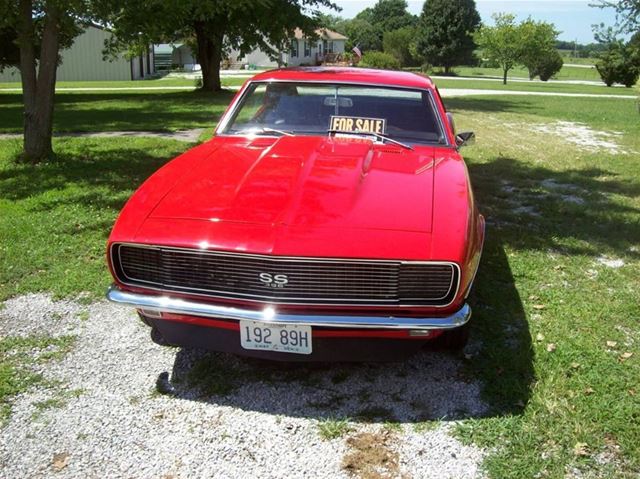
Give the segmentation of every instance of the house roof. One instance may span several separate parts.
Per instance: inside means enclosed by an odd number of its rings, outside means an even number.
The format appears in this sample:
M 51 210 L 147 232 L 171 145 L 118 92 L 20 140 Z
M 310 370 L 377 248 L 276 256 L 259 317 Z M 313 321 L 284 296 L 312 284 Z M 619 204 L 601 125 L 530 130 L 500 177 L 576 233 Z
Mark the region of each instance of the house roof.
M 321 39 L 326 40 L 345 40 L 348 38 L 341 34 L 331 30 L 324 28 L 320 28 L 315 30 L 315 32 Z M 305 37 L 304 32 L 300 28 L 296 28 L 294 34 L 296 39 L 304 39 Z

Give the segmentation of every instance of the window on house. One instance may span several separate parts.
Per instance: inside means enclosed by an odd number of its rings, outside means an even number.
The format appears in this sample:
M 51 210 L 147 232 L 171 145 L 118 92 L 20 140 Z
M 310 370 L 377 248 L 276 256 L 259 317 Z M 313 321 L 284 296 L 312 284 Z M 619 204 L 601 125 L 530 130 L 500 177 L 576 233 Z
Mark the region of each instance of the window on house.
M 334 51 L 334 42 L 332 41 L 331 40 L 328 44 L 328 48 L 327 52 L 329 53 L 333 53 Z
M 295 39 L 294 38 L 291 42 L 291 48 L 290 55 L 293 59 L 294 58 L 298 57 L 298 41 Z
M 325 54 L 329 52 L 328 49 L 328 44 L 327 40 L 323 40 L 323 51 Z
M 311 55 L 311 47 L 310 42 L 309 42 L 305 40 L 304 43 L 304 57 L 310 57 Z

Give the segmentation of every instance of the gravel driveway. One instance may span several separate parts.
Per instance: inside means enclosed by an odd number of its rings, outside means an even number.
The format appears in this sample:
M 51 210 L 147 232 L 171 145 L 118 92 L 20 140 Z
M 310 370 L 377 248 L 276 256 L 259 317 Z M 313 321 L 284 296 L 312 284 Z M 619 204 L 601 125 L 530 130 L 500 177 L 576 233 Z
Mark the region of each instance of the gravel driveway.
M 11 416 L 0 433 L 0 477 L 186 477 L 274 477 L 408 477 L 477 478 L 484 451 L 460 444 L 450 433 L 453 418 L 480 416 L 487 411 L 479 397 L 480 385 L 462 374 L 462 359 L 429 351 L 402 363 L 387 364 L 279 365 L 225 355 L 158 347 L 148 339 L 148 328 L 142 325 L 133 311 L 102 302 L 86 305 L 73 301 L 52 301 L 48 295 L 34 294 L 7 300 L 0 312 L 0 336 L 75 335 L 75 347 L 62 359 L 48 363 L 42 370 L 47 383 L 15 398 Z M 330 439 L 320 433 L 323 425 L 339 424 L 341 430 Z M 425 421 L 443 418 L 437 425 Z M 37 408 L 38 404 L 54 404 L 47 408 Z M 350 418 L 341 423 L 330 418 Z

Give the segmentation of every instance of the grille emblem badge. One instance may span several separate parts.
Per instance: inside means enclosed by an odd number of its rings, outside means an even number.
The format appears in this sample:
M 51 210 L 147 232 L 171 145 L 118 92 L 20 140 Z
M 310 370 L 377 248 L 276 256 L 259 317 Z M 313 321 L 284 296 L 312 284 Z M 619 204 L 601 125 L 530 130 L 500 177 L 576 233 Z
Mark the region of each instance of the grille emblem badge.
M 288 282 L 288 275 L 283 274 L 259 273 L 259 280 L 266 286 L 273 288 L 283 288 Z

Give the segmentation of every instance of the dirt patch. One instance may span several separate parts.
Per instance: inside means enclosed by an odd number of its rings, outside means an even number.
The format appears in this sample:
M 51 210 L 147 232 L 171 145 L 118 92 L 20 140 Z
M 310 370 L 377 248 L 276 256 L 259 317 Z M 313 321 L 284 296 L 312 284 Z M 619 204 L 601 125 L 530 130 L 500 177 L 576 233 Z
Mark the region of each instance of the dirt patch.
M 607 267 L 615 269 L 620 268 L 625 265 L 625 262 L 621 259 L 605 257 L 606 256 L 602 256 L 596 259 L 598 263 Z
M 563 121 L 557 121 L 553 123 L 547 124 L 530 125 L 530 129 L 534 131 L 559 137 L 585 151 L 594 152 L 603 152 L 621 154 L 631 153 L 622 148 L 619 143 L 623 136 L 621 132 L 604 131 L 594 130 L 587 125 L 582 123 Z
M 400 474 L 399 463 L 399 454 L 391 448 L 395 435 L 387 430 L 376 432 L 363 432 L 347 438 L 346 443 L 350 450 L 343 459 L 342 465 L 343 469 L 353 476 L 364 479 L 376 479 L 404 477 Z

